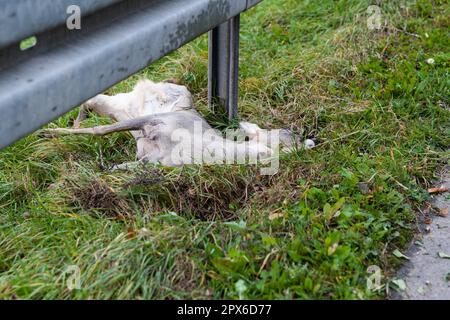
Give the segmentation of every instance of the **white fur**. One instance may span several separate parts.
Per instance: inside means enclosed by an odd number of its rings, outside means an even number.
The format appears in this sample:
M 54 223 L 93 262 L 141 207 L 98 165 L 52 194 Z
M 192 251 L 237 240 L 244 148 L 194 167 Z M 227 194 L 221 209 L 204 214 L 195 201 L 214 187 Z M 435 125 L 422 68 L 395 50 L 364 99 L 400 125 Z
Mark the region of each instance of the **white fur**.
M 137 157 L 140 162 L 159 163 L 168 166 L 175 166 L 190 163 L 214 163 L 225 160 L 225 156 L 234 151 L 237 157 L 251 156 L 255 159 L 264 159 L 273 155 L 275 150 L 260 142 L 259 136 L 263 130 L 258 125 L 247 122 L 240 122 L 240 129 L 249 137 L 249 141 L 236 142 L 223 138 L 222 134 L 213 129 L 193 107 L 192 95 L 186 87 L 169 83 L 155 83 L 149 80 L 139 81 L 132 92 L 119 94 L 114 96 L 99 95 L 89 100 L 81 107 L 79 115 L 74 124 L 74 129 L 50 129 L 46 131 L 53 133 L 103 135 L 120 131 L 131 131 L 137 143 Z M 116 124 L 83 129 L 79 128 L 81 123 L 86 117 L 88 111 L 92 111 L 100 115 L 108 117 L 117 122 Z M 174 152 L 193 151 L 188 158 L 174 159 Z M 137 164 L 125 164 L 116 167 L 124 170 Z M 314 142 L 307 140 L 304 145 L 308 148 L 314 147 Z M 182 133 L 178 136 L 179 141 L 172 141 L 177 132 Z M 201 131 L 196 130 L 197 124 L 201 124 Z M 205 159 L 205 154 L 214 156 Z

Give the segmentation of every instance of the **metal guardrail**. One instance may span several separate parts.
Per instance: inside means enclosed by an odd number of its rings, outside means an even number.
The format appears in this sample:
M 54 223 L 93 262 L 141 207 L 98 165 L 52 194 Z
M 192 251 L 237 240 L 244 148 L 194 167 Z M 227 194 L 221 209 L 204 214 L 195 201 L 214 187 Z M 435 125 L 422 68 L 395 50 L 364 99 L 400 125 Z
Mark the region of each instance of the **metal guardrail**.
M 210 31 L 209 64 L 209 103 L 217 100 L 227 108 L 230 118 L 237 114 L 239 42 L 240 14 L 262 0 L 59 0 L 27 0 L 0 0 L 0 118 L 0 150 L 69 111 L 76 106 L 103 91 L 206 32 Z M 79 5 L 82 15 L 82 30 L 68 30 L 66 26 L 67 8 L 71 5 Z M 19 46 L 23 39 L 36 36 L 37 44 L 30 49 L 22 51 Z

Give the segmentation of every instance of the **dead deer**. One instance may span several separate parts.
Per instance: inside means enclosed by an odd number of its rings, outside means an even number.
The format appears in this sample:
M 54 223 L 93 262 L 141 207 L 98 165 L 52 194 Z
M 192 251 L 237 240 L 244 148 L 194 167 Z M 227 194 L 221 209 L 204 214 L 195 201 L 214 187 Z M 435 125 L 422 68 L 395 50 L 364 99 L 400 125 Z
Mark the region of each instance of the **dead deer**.
M 79 115 L 75 121 L 73 129 L 60 128 L 42 130 L 47 134 L 86 134 L 102 136 L 117 132 L 130 131 L 137 143 L 137 161 L 116 166 L 112 169 L 129 169 L 144 163 L 158 163 L 165 166 L 178 166 L 186 164 L 211 164 L 223 162 L 230 154 L 240 159 L 246 158 L 262 160 L 273 156 L 279 145 L 271 146 L 261 137 L 264 130 L 255 124 L 241 121 L 239 128 L 247 140 L 236 141 L 224 138 L 220 132 L 212 128 L 199 113 L 194 109 L 192 96 L 186 87 L 169 82 L 155 83 L 149 80 L 143 80 L 138 83 L 132 92 L 119 94 L 114 96 L 99 95 L 89 100 L 81 106 Z M 109 125 L 100 126 L 89 128 L 80 128 L 80 124 L 86 117 L 89 111 L 111 118 L 116 123 Z M 279 130 L 279 139 L 283 148 L 291 148 L 296 142 L 295 137 L 287 130 Z M 307 148 L 313 147 L 313 142 L 309 139 L 304 143 Z

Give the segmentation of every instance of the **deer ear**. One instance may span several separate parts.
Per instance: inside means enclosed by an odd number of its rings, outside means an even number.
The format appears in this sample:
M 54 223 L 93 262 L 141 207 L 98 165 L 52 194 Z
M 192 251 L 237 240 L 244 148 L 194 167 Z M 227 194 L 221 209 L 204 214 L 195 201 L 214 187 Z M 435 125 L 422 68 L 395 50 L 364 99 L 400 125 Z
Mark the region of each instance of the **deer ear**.
M 246 122 L 240 122 L 239 125 L 240 129 L 251 139 L 257 137 L 259 131 L 262 130 L 258 125 L 252 123 Z
M 306 139 L 304 142 L 304 145 L 306 149 L 311 149 L 315 148 L 316 145 L 314 141 L 310 139 Z

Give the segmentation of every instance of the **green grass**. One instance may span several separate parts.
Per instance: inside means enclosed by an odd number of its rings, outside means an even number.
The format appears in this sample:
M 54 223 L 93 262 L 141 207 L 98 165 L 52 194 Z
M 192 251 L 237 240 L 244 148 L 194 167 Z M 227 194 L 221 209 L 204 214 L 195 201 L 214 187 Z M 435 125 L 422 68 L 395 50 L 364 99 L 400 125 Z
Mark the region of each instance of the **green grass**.
M 383 21 L 388 21 L 381 30 L 368 30 L 366 10 L 373 1 L 357 0 L 267 0 L 243 16 L 240 94 L 241 118 L 257 123 L 266 128 L 289 127 L 305 138 L 313 137 L 319 145 L 316 149 L 281 156 L 280 173 L 271 177 L 258 176 L 258 168 L 241 166 L 166 168 L 156 167 L 129 173 L 111 173 L 101 168 L 112 164 L 134 160 L 135 146 L 129 134 L 117 134 L 103 138 L 72 136 L 49 139 L 31 135 L 0 153 L 0 299 L 95 299 L 261 298 L 266 299 L 363 299 L 384 297 L 400 260 L 391 254 L 394 249 L 402 250 L 418 229 L 416 210 L 429 198 L 426 189 L 432 182 L 436 169 L 448 162 L 450 141 L 449 70 L 449 6 L 447 1 L 389 1 L 382 4 Z M 128 92 L 140 77 L 158 80 L 177 78 L 194 93 L 196 104 L 210 122 L 222 130 L 228 126 L 220 115 L 207 109 L 207 39 L 202 37 L 111 89 L 107 93 Z M 367 268 L 376 264 L 383 270 L 382 289 L 374 293 L 366 288 Z M 69 265 L 77 265 L 81 271 L 81 289 L 70 291 L 66 285 L 69 275 L 64 272 Z M 51 125 L 68 126 L 76 114 L 74 110 Z M 84 125 L 89 126 L 108 122 L 93 115 Z M 432 57 L 435 64 L 426 63 Z

